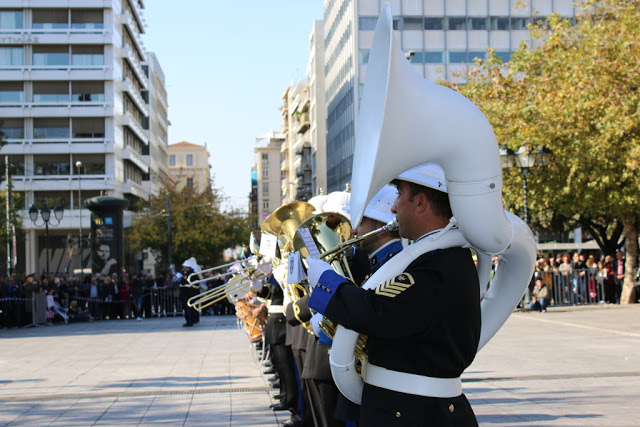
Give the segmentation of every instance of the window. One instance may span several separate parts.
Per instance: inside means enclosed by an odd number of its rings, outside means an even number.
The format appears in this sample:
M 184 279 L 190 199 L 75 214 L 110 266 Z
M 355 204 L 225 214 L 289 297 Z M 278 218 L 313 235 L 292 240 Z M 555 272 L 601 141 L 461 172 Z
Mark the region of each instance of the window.
M 269 184 L 267 183 L 263 183 L 262 190 L 265 195 L 269 194 Z
M 403 20 L 402 30 L 422 30 L 423 28 L 423 18 L 421 17 L 404 17 Z
M 70 175 L 70 161 L 68 155 L 34 155 L 34 175 Z
M 23 82 L 0 82 L 0 103 L 20 103 L 24 102 L 24 93 Z
M 186 186 L 190 188 L 194 188 L 194 181 L 193 177 L 189 177 L 187 178 L 186 179 Z
M 38 66 L 69 66 L 69 51 L 68 46 L 44 45 L 38 45 L 40 46 L 33 45 L 33 65 Z
M 172 166 L 176 166 L 176 156 L 174 154 L 170 154 L 172 155 L 169 155 L 169 165 Z
M 81 154 L 83 155 L 73 154 L 73 164 L 75 164 L 78 160 L 82 162 L 84 166 L 81 169 L 81 174 L 94 175 L 101 175 L 105 174 L 105 158 L 104 154 Z M 78 169 L 74 167 L 73 173 L 76 174 L 78 173 Z M 83 197 L 84 195 L 84 189 L 83 191 Z
M 194 166 L 194 158 L 193 154 L 187 154 L 186 157 L 186 165 L 189 166 Z
M 0 12 L 0 29 L 4 30 L 19 29 L 24 28 L 23 19 L 23 10 L 5 10 Z
M 103 18 L 103 13 L 102 9 L 71 9 L 71 29 L 104 29 Z
M 399 17 L 394 17 L 392 22 L 393 30 L 399 30 L 400 28 L 401 21 Z
M 441 17 L 425 17 L 424 20 L 424 29 L 427 30 L 443 30 L 444 28 L 443 22 L 443 18 Z
M 5 66 L 17 66 L 24 65 L 24 47 L 12 47 L 0 46 L 0 67 Z
M 358 21 L 360 31 L 371 31 L 375 30 L 375 28 L 377 21 L 377 17 L 360 17 Z
M 509 52 L 499 52 L 497 51 L 495 52 L 496 56 L 500 57 L 504 63 L 508 62 L 510 61 L 511 53 Z
M 449 17 L 448 20 L 448 30 L 467 30 L 467 19 L 462 17 Z
M 263 201 L 263 208 L 264 210 L 268 210 L 269 208 L 269 202 L 270 201 L 267 200 Z
M 35 81 L 33 84 L 33 102 L 63 102 L 65 103 L 70 101 L 69 90 L 69 83 L 65 81 L 63 82 L 45 82 Z
M 269 157 L 268 153 L 263 153 L 261 154 L 262 164 L 268 164 L 269 162 Z
M 145 148 L 148 152 L 148 146 L 142 142 L 138 136 L 128 127 L 123 127 L 123 133 L 125 146 L 129 147 L 139 154 L 144 154 Z
M 23 155 L 11 155 L 10 162 L 11 174 L 16 175 L 21 175 L 21 176 L 25 175 L 25 164 Z M 5 166 L 4 157 L 1 161 L 1 167 L 4 169 Z
M 5 139 L 20 139 L 24 138 L 24 119 L 13 119 L 0 119 L 0 138 Z
M 413 63 L 443 63 L 443 52 L 416 52 L 411 61 Z
M 525 18 L 521 18 L 511 17 L 510 24 L 511 29 L 514 30 L 526 30 L 527 28 L 527 19 Z
M 41 208 L 46 203 L 48 207 L 52 210 L 58 205 L 65 209 L 70 209 L 70 191 L 50 191 L 42 192 L 36 191 L 38 192 L 34 192 L 34 200 L 36 207 Z M 83 199 L 85 199 L 85 195 L 83 191 Z M 53 212 L 51 212 L 52 216 L 53 218 Z
M 104 118 L 73 118 L 72 120 L 73 138 L 104 138 L 105 130 L 105 125 Z
M 486 52 L 482 51 L 472 51 L 467 53 L 467 62 L 471 63 L 475 61 L 476 58 L 483 59 L 486 57 Z
M 509 30 L 509 18 L 507 17 L 490 17 L 490 29 L 493 30 L 498 30 L 502 31 Z
M 72 84 L 72 101 L 77 102 L 105 102 L 104 86 L 104 82 L 100 81 L 74 81 Z
M 359 63 L 362 64 L 367 64 L 369 59 L 370 51 L 369 49 L 360 49 L 359 52 Z
M 449 52 L 449 63 L 466 63 L 467 61 L 467 56 L 466 52 Z
M 469 18 L 469 26 L 471 30 L 486 30 L 488 29 L 487 22 L 487 18 L 483 17 L 478 17 L 476 18 Z
M 33 17 L 33 29 L 65 29 L 69 27 L 68 14 L 68 9 L 45 9 L 36 8 L 32 9 Z
M 104 48 L 100 45 L 74 45 L 72 48 L 72 53 L 71 64 L 77 66 L 100 66 L 104 65 Z
M 37 139 L 52 138 L 69 138 L 70 134 L 69 123 L 69 119 L 65 118 L 33 118 L 33 137 Z
M 263 168 L 262 171 L 262 177 L 264 178 L 268 178 L 269 176 L 269 169 L 267 168 Z

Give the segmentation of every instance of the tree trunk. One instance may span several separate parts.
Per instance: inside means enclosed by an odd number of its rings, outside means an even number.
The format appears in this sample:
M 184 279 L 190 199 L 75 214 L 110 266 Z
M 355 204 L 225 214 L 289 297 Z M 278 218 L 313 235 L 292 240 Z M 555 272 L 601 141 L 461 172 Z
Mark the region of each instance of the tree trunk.
M 634 273 L 637 267 L 638 251 L 638 236 L 637 221 L 624 221 L 624 230 L 626 253 L 625 269 L 624 282 L 620 302 L 622 304 L 626 304 L 635 303 L 638 297 L 635 293 Z

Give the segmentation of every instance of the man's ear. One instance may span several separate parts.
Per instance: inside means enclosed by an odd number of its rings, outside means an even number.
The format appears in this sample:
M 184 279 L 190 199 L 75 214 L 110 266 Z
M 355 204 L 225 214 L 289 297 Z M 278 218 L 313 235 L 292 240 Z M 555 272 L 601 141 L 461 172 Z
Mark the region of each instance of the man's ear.
M 416 204 L 415 204 L 417 213 L 418 212 L 422 212 L 428 208 L 429 206 L 429 201 L 425 193 L 420 192 L 415 195 L 416 199 Z

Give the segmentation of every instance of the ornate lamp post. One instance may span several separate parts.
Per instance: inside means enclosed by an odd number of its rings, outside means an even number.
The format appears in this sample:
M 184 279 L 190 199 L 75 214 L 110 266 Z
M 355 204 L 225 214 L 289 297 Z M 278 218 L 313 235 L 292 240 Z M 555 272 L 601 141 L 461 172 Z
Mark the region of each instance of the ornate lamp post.
M 524 204 L 523 221 L 528 224 L 528 175 L 531 168 L 536 167 L 546 167 L 549 163 L 552 152 L 545 147 L 537 147 L 534 151 L 530 150 L 528 146 L 524 145 L 515 152 L 504 145 L 500 150 L 501 163 L 503 169 L 507 169 L 515 167 L 519 167 L 523 177 Z
M 45 228 L 45 236 L 46 258 L 46 274 L 49 275 L 49 257 L 50 259 L 49 250 L 48 230 L 51 217 L 51 211 L 45 202 L 40 212 Z M 58 204 L 54 209 L 54 215 L 58 223 L 52 225 L 58 226 L 62 219 L 64 212 L 64 210 L 61 205 Z M 29 211 L 30 220 L 31 219 L 35 226 L 42 226 L 37 224 L 38 216 L 38 210 L 33 203 Z

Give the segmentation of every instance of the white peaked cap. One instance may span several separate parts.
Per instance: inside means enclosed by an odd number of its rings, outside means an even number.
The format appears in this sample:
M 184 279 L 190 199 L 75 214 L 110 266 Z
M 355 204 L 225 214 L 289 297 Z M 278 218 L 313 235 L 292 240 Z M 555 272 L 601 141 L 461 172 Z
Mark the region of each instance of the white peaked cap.
M 380 222 L 387 223 L 393 220 L 396 215 L 391 212 L 391 208 L 396 200 L 398 194 L 396 189 L 390 185 L 386 185 L 375 195 L 367 206 L 364 212 L 364 216 Z
M 350 204 L 351 197 L 351 193 L 343 191 L 337 191 L 329 194 L 323 206 L 322 210 L 325 212 L 334 212 L 339 213 L 344 215 L 350 219 L 350 213 L 345 210 L 345 206 Z
M 315 210 L 314 213 L 319 213 L 323 211 L 323 207 L 326 201 L 327 201 L 328 195 L 319 195 L 311 198 L 308 202 L 309 203 L 314 206 Z
M 399 175 L 397 179 L 417 184 L 447 193 L 447 187 L 443 169 L 438 164 L 432 163 L 426 163 L 403 173 Z

